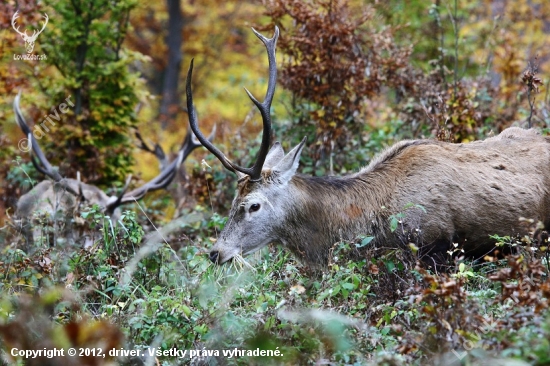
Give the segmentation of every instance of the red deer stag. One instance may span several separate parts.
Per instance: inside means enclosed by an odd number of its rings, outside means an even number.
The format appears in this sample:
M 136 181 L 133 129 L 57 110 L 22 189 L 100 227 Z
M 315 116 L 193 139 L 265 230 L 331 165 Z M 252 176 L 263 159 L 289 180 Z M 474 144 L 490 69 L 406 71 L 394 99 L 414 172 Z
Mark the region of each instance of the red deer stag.
M 28 138 L 32 152 L 36 157 L 32 156 L 32 162 L 37 170 L 51 179 L 40 182 L 30 191 L 19 198 L 16 211 L 16 217 L 21 220 L 22 229 L 28 245 L 34 241 L 33 227 L 39 231 L 39 225 L 34 225 L 33 218 L 44 216 L 49 219 L 53 218 L 54 226 L 58 228 L 65 228 L 54 233 L 60 239 L 73 243 L 80 239 L 74 237 L 74 219 L 81 207 L 99 205 L 110 218 L 112 222 L 117 222 L 121 215 L 119 207 L 124 204 L 135 202 L 141 199 L 149 192 L 165 188 L 170 184 L 182 163 L 194 149 L 201 146 L 189 129 L 175 159 L 170 163 L 164 154 L 156 156 L 160 159 L 161 171 L 155 178 L 140 187 L 128 192 L 130 178 L 117 196 L 109 196 L 99 188 L 82 182 L 78 179 L 64 178 L 51 165 L 45 157 L 37 141 L 26 122 L 20 109 L 20 94 L 14 99 L 14 109 L 16 121 L 23 132 Z M 208 137 L 209 141 L 213 139 L 213 133 Z M 160 146 L 156 146 L 156 150 L 161 152 Z M 139 135 L 142 145 L 145 144 Z M 59 240 L 55 239 L 54 243 Z
M 361 235 L 374 236 L 371 245 L 407 247 L 410 242 L 417 244 L 424 254 L 437 265 L 453 243 L 459 243 L 468 255 L 478 257 L 494 249 L 494 241 L 488 236 L 492 234 L 505 235 L 526 233 L 526 229 L 519 221 L 520 217 L 532 218 L 550 226 L 550 139 L 531 129 L 509 128 L 497 136 L 478 142 L 455 144 L 431 140 L 408 140 L 399 142 L 383 152 L 357 173 L 342 177 L 315 177 L 296 174 L 305 139 L 285 155 L 278 141 L 268 150 L 271 129 L 270 108 L 276 84 L 275 46 L 279 32 L 276 28 L 274 38 L 268 39 L 254 31 L 266 46 L 269 62 L 269 82 L 265 100 L 261 103 L 246 91 L 261 113 L 263 121 L 263 138 L 258 156 L 251 169 L 236 165 L 202 135 L 193 106 L 191 83 L 193 62 L 188 72 L 186 90 L 191 128 L 201 143 L 222 162 L 225 168 L 238 175 L 238 187 L 226 225 L 210 252 L 210 260 L 221 264 L 236 256 L 252 253 L 272 242 L 280 243 L 309 263 L 321 265 L 328 263 L 330 249 L 340 240 L 355 240 Z M 400 213 L 404 214 L 397 229 L 390 224 L 391 218 Z

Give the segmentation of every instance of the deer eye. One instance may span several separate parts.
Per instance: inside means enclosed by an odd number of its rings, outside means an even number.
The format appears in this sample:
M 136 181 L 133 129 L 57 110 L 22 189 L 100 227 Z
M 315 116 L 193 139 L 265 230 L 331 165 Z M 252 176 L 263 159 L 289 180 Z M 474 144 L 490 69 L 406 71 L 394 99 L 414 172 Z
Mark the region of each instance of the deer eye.
M 252 212 L 258 211 L 260 208 L 260 204 L 256 203 L 250 206 L 249 210 L 250 214 Z

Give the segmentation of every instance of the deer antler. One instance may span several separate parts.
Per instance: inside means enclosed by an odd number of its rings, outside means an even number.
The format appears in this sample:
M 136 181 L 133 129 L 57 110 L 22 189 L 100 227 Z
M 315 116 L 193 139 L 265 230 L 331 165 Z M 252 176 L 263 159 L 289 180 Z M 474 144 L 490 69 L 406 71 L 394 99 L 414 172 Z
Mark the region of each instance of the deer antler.
M 153 148 L 152 148 L 145 142 L 140 133 L 139 130 L 136 130 L 135 133 L 136 138 L 138 139 L 140 143 L 138 146 L 141 150 L 148 152 L 154 155 L 159 161 L 161 169 L 162 170 L 166 167 L 167 163 L 167 158 L 161 146 L 157 143 L 156 142 Z
M 195 148 L 202 146 L 200 142 L 195 139 L 189 128 L 176 157 L 169 165 L 165 154 L 160 145 L 156 144 L 154 149 L 151 149 L 143 140 L 139 132 L 136 132 L 136 136 L 141 143 L 140 148 L 153 154 L 159 159 L 163 167 L 160 174 L 142 186 L 127 193 L 123 190 L 122 194 L 114 201 L 109 205 L 109 209 L 114 211 L 118 206 L 127 203 L 133 202 L 142 198 L 149 192 L 165 188 L 170 184 L 180 166 Z M 212 131 L 207 140 L 212 142 L 216 129 L 215 125 Z
M 12 18 L 12 22 L 11 23 L 14 30 L 19 34 L 25 38 L 28 37 L 25 30 L 25 33 L 20 32 L 19 30 L 19 26 L 16 27 L 16 19 L 20 17 L 19 16 L 18 11 L 16 11 L 13 16 Z
M 45 21 L 41 30 L 39 31 L 34 31 L 32 36 L 27 35 L 27 31 L 23 32 L 19 31 L 19 26 L 16 27 L 16 21 L 19 17 L 19 13 L 17 10 L 12 17 L 12 21 L 11 23 L 14 30 L 23 37 L 26 41 L 29 40 L 35 41 L 39 34 L 41 34 L 44 30 L 45 28 L 48 23 L 49 19 L 48 15 L 45 12 L 43 17 L 44 17 Z
M 37 32 L 36 29 L 33 33 L 33 36 L 31 38 L 35 41 L 39 34 L 41 34 L 44 30 L 45 28 L 48 23 L 49 19 L 48 15 L 45 13 L 44 12 L 44 17 L 45 21 L 41 30 Z
M 239 172 L 250 176 L 250 181 L 258 181 L 261 177 L 261 171 L 267 155 L 269 148 L 271 133 L 271 122 L 270 109 L 275 90 L 277 72 L 275 54 L 276 43 L 279 36 L 279 28 L 275 27 L 274 37 L 268 39 L 253 29 L 254 34 L 264 43 L 267 51 L 269 63 L 269 73 L 268 88 L 263 102 L 259 102 L 245 87 L 245 90 L 249 97 L 260 111 L 263 122 L 263 130 L 261 146 L 255 162 L 251 168 L 240 167 L 227 158 L 224 154 L 205 138 L 199 129 L 196 113 L 193 103 L 191 84 L 193 65 L 193 59 L 191 62 L 187 77 L 186 85 L 187 105 L 190 124 L 191 128 L 198 139 L 212 154 L 214 154 L 227 169 L 236 173 Z
M 27 137 L 31 147 L 31 159 L 33 164 L 38 171 L 49 177 L 56 182 L 61 184 L 63 188 L 78 197 L 78 192 L 74 191 L 67 183 L 65 179 L 61 176 L 57 170 L 55 170 L 46 158 L 39 145 L 30 128 L 26 122 L 20 109 L 20 103 L 21 93 L 20 91 L 14 100 L 13 107 L 16 119 L 17 122 L 23 132 Z
M 33 135 L 31 129 L 27 124 L 20 109 L 20 103 L 21 93 L 20 91 L 14 100 L 13 106 L 17 122 L 21 129 L 28 138 L 31 145 L 31 148 L 35 155 L 38 161 L 34 160 L 35 165 L 39 171 L 48 176 L 57 182 L 63 179 L 61 175 L 54 169 L 45 157 L 37 141 Z
M 170 184 L 181 164 L 195 148 L 201 146 L 200 142 L 195 139 L 189 128 L 178 152 L 177 157 L 163 168 L 157 177 L 138 188 L 126 193 L 130 184 L 131 178 L 131 174 L 127 179 L 125 185 L 118 195 L 109 197 L 109 199 L 105 206 L 105 212 L 111 214 L 121 205 L 126 203 L 133 202 L 142 198 L 149 192 L 164 188 Z M 62 177 L 57 170 L 55 170 L 45 157 L 36 139 L 33 135 L 31 129 L 27 124 L 20 109 L 20 103 L 21 93 L 19 93 L 14 100 L 13 106 L 17 123 L 28 139 L 31 147 L 32 161 L 36 169 L 52 179 L 62 187 L 76 197 L 83 196 L 79 177 L 78 180 L 78 192 L 69 185 L 68 180 Z M 159 156 L 165 156 L 161 148 L 158 144 L 158 149 L 153 150 L 144 142 L 138 131 L 137 135 L 142 144 L 142 148 Z M 216 130 L 215 125 L 207 141 L 212 141 Z

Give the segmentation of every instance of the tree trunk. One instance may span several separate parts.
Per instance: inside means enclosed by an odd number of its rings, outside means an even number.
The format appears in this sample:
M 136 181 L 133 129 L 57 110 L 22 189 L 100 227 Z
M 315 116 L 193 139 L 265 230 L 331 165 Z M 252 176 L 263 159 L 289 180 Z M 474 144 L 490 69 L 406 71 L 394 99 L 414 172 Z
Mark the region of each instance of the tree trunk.
M 162 100 L 160 108 L 160 117 L 162 129 L 166 129 L 166 127 L 176 119 L 178 113 L 180 100 L 179 96 L 178 87 L 179 76 L 182 57 L 182 39 L 183 17 L 181 7 L 180 0 L 166 0 L 169 17 L 168 24 L 168 33 L 166 38 L 166 42 L 168 49 L 168 62 L 164 72 L 162 92 Z

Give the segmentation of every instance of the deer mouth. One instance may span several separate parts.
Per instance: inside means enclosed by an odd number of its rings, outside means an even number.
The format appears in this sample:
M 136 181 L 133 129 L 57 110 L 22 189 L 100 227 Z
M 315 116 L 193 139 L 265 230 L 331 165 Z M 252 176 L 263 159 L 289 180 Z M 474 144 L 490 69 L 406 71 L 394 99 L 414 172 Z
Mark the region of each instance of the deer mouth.
M 269 244 L 273 241 L 267 238 L 261 245 L 251 248 L 246 249 L 241 247 L 237 248 L 231 248 L 228 250 L 224 250 L 224 248 L 218 249 L 217 244 L 212 248 L 209 253 L 209 259 L 215 264 L 220 265 L 226 262 L 233 260 L 235 256 L 239 256 L 244 257 L 248 255 L 256 252 Z
M 209 259 L 215 264 L 219 264 L 217 265 L 224 263 L 220 261 L 220 252 L 216 250 L 212 250 L 209 254 Z
M 209 259 L 210 259 L 212 263 L 219 265 L 232 260 L 236 256 L 234 255 L 240 254 L 243 256 L 249 253 L 237 253 L 228 255 L 226 254 L 222 251 L 214 249 L 212 249 L 209 254 Z

